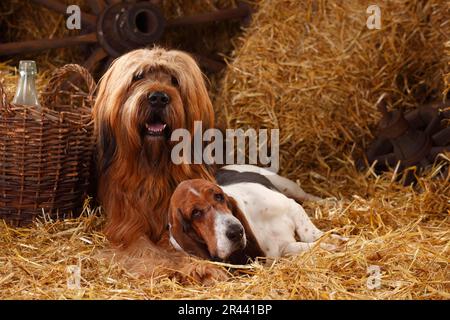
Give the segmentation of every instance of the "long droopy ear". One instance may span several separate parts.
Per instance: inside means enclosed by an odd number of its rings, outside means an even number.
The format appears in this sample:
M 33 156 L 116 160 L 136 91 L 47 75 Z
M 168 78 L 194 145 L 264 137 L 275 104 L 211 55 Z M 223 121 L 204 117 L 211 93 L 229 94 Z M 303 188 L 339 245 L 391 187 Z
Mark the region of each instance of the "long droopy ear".
M 110 90 L 108 86 L 114 86 L 109 82 L 111 82 L 113 70 L 113 66 L 112 65 L 98 83 L 96 102 L 93 111 L 93 116 L 95 127 L 95 131 L 98 155 L 98 162 L 99 174 L 105 174 L 112 162 L 116 151 L 117 145 L 113 130 L 112 131 L 111 116 L 112 110 L 114 106 L 110 103 L 109 99 L 111 94 L 108 90 Z
M 182 227 L 183 233 L 185 233 L 185 234 L 189 232 L 191 228 L 191 226 L 188 221 L 185 220 L 187 219 L 184 219 L 182 211 L 178 207 L 176 215 L 178 219 L 179 220 Z
M 261 257 L 265 256 L 264 252 L 260 247 L 258 242 L 245 215 L 239 207 L 236 201 L 233 197 L 226 195 L 227 204 L 233 215 L 240 221 L 243 226 L 245 230 L 245 234 L 247 239 L 247 244 L 244 250 L 245 255 L 254 260 L 256 257 Z
M 181 80 L 180 85 L 183 96 L 187 99 L 187 103 L 189 107 L 189 111 L 187 115 L 188 130 L 193 132 L 194 121 L 202 121 L 202 129 L 206 130 L 214 127 L 214 110 L 206 88 L 205 79 L 196 61 L 189 54 L 175 50 L 171 52 L 174 54 L 174 62 L 177 66 L 178 76 Z
M 171 227 L 170 231 L 171 235 L 178 244 L 186 253 L 200 257 L 209 260 L 210 256 L 205 244 L 195 241 L 194 238 L 189 236 L 189 233 L 193 231 L 190 225 L 184 218 L 180 209 L 175 206 L 171 205 L 169 211 L 169 220 Z
M 105 122 L 99 124 L 98 131 L 98 150 L 100 157 L 98 160 L 99 174 L 105 174 L 107 170 L 110 166 L 112 162 L 115 155 L 117 145 L 114 135 L 109 123 Z

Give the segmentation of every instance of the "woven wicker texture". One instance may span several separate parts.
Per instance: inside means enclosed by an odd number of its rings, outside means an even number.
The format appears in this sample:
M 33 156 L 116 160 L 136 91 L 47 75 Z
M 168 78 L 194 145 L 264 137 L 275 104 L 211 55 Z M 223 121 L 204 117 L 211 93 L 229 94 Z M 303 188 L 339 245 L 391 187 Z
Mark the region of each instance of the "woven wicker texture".
M 16 226 L 29 224 L 37 215 L 47 214 L 55 218 L 75 214 L 82 205 L 88 187 L 94 146 L 91 113 L 95 83 L 88 71 L 79 65 L 69 64 L 55 71 L 41 97 L 42 110 L 35 107 L 13 104 L 9 102 L 3 89 L 0 85 L 0 217 Z M 83 82 L 82 86 L 74 85 Z

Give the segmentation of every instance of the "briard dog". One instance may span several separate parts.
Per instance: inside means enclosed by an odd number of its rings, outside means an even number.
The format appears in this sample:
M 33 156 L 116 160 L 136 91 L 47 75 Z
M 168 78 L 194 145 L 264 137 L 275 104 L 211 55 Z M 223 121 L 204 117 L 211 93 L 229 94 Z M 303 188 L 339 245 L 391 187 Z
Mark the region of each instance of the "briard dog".
M 107 237 L 114 246 L 114 254 L 138 273 L 153 273 L 157 270 L 172 270 L 179 276 L 201 280 L 224 277 L 226 273 L 221 269 L 209 264 L 200 263 L 182 254 L 170 250 L 167 239 L 167 230 L 169 201 L 173 191 L 180 182 L 187 179 L 200 178 L 215 181 L 210 167 L 200 164 L 174 164 L 171 160 L 171 150 L 174 144 L 170 138 L 173 131 L 179 128 L 188 129 L 194 137 L 194 121 L 201 121 L 203 131 L 214 126 L 214 114 L 201 71 L 195 61 L 188 54 L 178 51 L 155 48 L 134 50 L 116 59 L 100 81 L 94 111 L 95 128 L 98 150 L 98 168 L 99 176 L 98 197 L 107 216 L 105 231 Z

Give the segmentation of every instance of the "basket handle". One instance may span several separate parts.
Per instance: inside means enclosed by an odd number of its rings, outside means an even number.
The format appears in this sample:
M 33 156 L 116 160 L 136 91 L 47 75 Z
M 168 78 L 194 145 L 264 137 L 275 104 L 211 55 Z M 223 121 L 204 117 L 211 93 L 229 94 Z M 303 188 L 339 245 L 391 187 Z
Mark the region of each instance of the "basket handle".
M 65 80 L 68 76 L 68 74 L 73 73 L 80 75 L 85 82 L 88 88 L 88 98 L 92 100 L 96 88 L 96 84 L 94 80 L 89 71 L 85 68 L 77 64 L 67 64 L 62 67 L 55 70 L 52 75 L 49 81 L 44 90 L 44 92 L 49 93 L 43 98 L 43 102 L 45 106 L 50 107 L 55 98 L 57 90 L 61 87 Z
M 3 84 L 0 80 L 0 107 L 4 107 L 6 111 L 9 111 L 10 107 L 10 103 L 8 102 L 8 98 L 5 90 L 3 86 Z

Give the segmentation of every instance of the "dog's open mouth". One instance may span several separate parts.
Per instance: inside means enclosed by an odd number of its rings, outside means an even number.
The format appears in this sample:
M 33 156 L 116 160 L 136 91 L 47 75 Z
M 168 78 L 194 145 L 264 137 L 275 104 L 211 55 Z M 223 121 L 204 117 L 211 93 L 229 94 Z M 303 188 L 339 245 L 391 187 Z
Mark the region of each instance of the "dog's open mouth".
M 156 116 L 157 117 L 153 117 L 146 123 L 145 124 L 145 132 L 147 136 L 156 137 L 161 137 L 168 136 L 166 135 L 170 132 L 169 127 L 163 120 Z
M 167 124 L 163 123 L 146 123 L 147 134 L 153 136 L 162 136 L 165 128 L 167 127 Z

